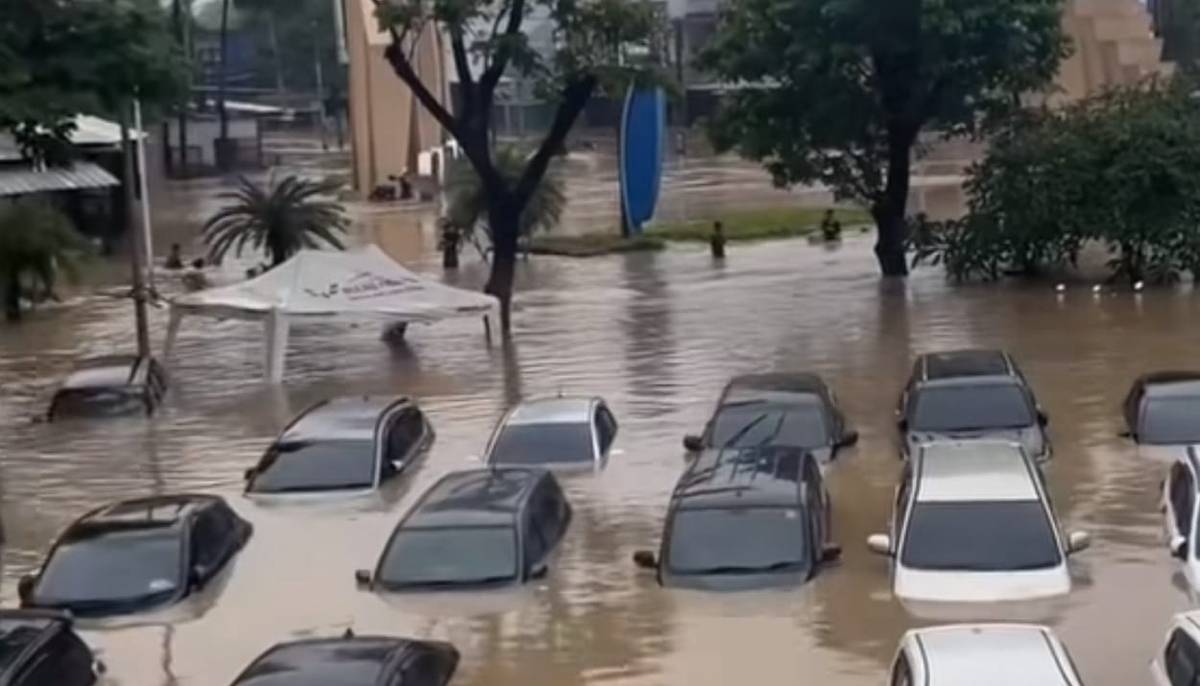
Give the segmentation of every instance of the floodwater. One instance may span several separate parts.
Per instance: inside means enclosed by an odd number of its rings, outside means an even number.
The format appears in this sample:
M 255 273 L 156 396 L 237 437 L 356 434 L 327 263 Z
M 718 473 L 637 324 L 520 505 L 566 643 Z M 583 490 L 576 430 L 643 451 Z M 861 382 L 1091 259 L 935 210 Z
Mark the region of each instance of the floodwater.
M 881 284 L 866 237 L 854 237 L 835 250 L 796 241 L 731 246 L 728 262 L 715 265 L 701 247 L 587 260 L 537 258 L 521 267 L 513 343 L 488 345 L 478 321 L 462 321 L 411 329 L 407 349 L 389 349 L 379 341 L 379 324 L 311 324 L 294 326 L 287 384 L 276 389 L 262 385 L 260 328 L 240 321 L 186 323 L 172 364 L 175 386 L 165 411 L 155 418 L 46 425 L 33 422 L 74 357 L 132 347 L 132 317 L 127 302 L 91 295 L 36 313 L 19 327 L 0 327 L 0 510 L 7 534 L 0 597 L 14 604 L 17 578 L 35 568 L 57 532 L 83 511 L 113 499 L 180 491 L 219 492 L 257 529 L 224 582 L 178 610 L 84 632 L 108 666 L 107 683 L 128 686 L 227 685 L 245 664 L 276 641 L 354 631 L 450 640 L 464 655 L 455 684 L 463 686 L 562 686 L 576 684 L 881 684 L 899 634 L 929 620 L 912 615 L 890 595 L 886 563 L 865 551 L 865 536 L 884 529 L 899 468 L 892 410 L 914 354 L 937 349 L 999 345 L 1017 355 L 1051 417 L 1056 456 L 1047 473 L 1065 527 L 1092 531 L 1095 545 L 1075 559 L 1075 589 L 1066 599 L 1032 609 L 1026 618 L 1056 626 L 1090 686 L 1148 684 L 1147 667 L 1171 613 L 1189 605 L 1159 535 L 1158 488 L 1164 467 L 1140 460 L 1119 438 L 1118 402 L 1132 379 L 1147 368 L 1195 367 L 1194 325 L 1200 301 L 1189 289 L 1095 296 L 1082 286 L 1059 296 L 1049 287 L 951 287 L 933 270 L 919 272 L 905 284 Z M 684 462 L 679 438 L 701 426 L 723 382 L 734 373 L 775 369 L 818 371 L 834 386 L 863 439 L 830 468 L 835 536 L 845 547 L 844 560 L 801 589 L 729 595 L 663 590 L 629 561 L 635 549 L 656 547 L 669 494 Z M 548 578 L 525 589 L 484 594 L 383 598 L 356 590 L 353 570 L 373 565 L 388 533 L 412 499 L 442 473 L 473 466 L 497 417 L 516 400 L 559 393 L 604 395 L 622 422 L 615 456 L 604 473 L 564 479 L 576 516 Z M 240 496 L 240 476 L 291 416 L 319 398 L 342 393 L 404 393 L 420 398 L 439 434 L 430 455 L 381 498 L 357 503 L 286 507 L 257 506 Z M 362 221 L 364 233 L 419 270 L 438 273 L 431 222 L 378 212 Z M 966 617 L 983 621 L 1011 616 L 1002 606 L 980 605 Z M 480 264 L 471 262 L 456 281 L 474 287 L 485 278 Z M 156 343 L 165 331 L 165 314 L 153 314 Z

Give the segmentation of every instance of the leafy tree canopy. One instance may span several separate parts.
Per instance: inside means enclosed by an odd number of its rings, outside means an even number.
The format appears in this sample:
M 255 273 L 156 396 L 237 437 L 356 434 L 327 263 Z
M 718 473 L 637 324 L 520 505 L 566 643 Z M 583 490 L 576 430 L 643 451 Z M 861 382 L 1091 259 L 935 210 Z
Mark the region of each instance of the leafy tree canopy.
M 179 95 L 184 62 L 173 38 L 169 35 L 164 14 L 154 0 L 5 0 L 0 3 L 0 129 L 11 131 L 26 157 L 51 163 L 65 162 L 70 156 L 69 139 L 73 115 L 83 113 L 110 117 L 120 104 L 135 93 L 148 105 L 172 103 Z
M 780 185 L 824 183 L 841 199 L 858 201 L 871 209 L 879 230 L 878 254 L 885 274 L 905 274 L 903 251 L 905 216 L 913 148 L 922 130 L 933 129 L 946 134 L 974 133 L 982 123 L 1014 108 L 1020 95 L 1049 85 L 1068 47 L 1060 26 L 1061 0 L 741 0 L 727 4 L 715 42 L 702 58 L 703 64 L 733 88 L 715 130 L 717 144 L 762 162 Z

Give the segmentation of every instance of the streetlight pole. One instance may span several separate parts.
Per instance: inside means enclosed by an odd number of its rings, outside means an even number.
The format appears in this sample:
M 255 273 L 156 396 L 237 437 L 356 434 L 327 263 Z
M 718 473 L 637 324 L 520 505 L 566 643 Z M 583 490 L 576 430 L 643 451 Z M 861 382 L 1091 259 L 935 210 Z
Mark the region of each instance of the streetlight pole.
M 135 196 L 133 187 L 135 171 L 134 156 L 130 148 L 131 143 L 129 129 L 130 119 L 131 99 L 121 103 L 119 107 L 119 118 L 123 165 L 123 184 L 126 227 L 132 238 L 131 260 L 132 264 L 132 284 L 135 307 L 136 337 L 139 357 L 149 358 L 151 353 L 148 324 L 147 297 L 145 283 L 144 262 L 146 249 L 142 227 L 137 226 L 138 220 L 134 208 Z

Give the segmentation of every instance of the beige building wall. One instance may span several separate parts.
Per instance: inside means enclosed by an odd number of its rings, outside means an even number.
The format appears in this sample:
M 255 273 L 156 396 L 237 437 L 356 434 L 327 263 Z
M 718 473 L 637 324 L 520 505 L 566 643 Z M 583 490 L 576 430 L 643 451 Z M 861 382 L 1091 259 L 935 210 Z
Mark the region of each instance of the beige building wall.
M 1170 74 L 1172 65 L 1162 62 L 1162 41 L 1153 35 L 1151 15 L 1139 0 L 1071 0 L 1064 13 L 1063 24 L 1074 45 L 1074 53 L 1062 64 L 1057 82 L 1060 91 L 1051 98 L 1052 104 L 1070 102 L 1101 92 L 1108 87 L 1133 84 L 1152 76 Z
M 352 131 L 354 187 L 364 197 L 378 186 L 388 183 L 388 176 L 417 175 L 419 153 L 441 146 L 443 139 L 442 127 L 420 104 L 409 89 L 396 74 L 384 55 L 391 42 L 390 33 L 378 31 L 373 0 L 344 0 L 346 7 L 346 35 L 350 66 L 349 110 Z M 411 44 L 414 65 L 428 89 L 444 104 L 449 100 L 442 38 L 435 29 L 429 28 L 416 38 L 415 50 Z

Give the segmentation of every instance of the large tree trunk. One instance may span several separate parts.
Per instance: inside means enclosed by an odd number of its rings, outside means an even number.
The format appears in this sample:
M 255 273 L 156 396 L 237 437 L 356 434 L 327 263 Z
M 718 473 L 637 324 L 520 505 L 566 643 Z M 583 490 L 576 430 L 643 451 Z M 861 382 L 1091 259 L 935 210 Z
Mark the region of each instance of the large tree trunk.
M 915 142 L 915 134 L 907 131 L 891 131 L 889 135 L 889 154 L 886 185 L 883 197 L 870 209 L 877 226 L 877 240 L 875 251 L 883 276 L 907 276 L 908 270 L 905 249 L 907 234 L 906 214 L 911 172 L 910 168 L 912 147 Z
M 9 277 L 4 292 L 4 301 L 5 317 L 7 321 L 12 322 L 20 321 L 22 316 L 20 304 L 21 296 L 20 281 L 18 273 L 15 270 Z
M 500 304 L 501 331 L 506 338 L 511 332 L 511 306 L 517 254 L 520 222 L 520 212 L 510 199 L 500 199 L 492 198 L 489 210 L 489 226 L 492 235 L 493 253 L 490 277 L 485 287 L 485 292 L 497 298 Z

